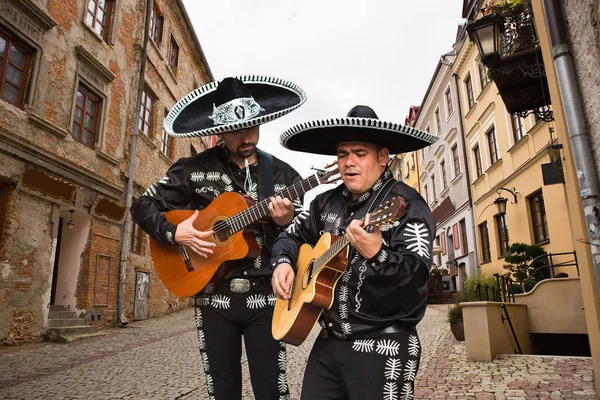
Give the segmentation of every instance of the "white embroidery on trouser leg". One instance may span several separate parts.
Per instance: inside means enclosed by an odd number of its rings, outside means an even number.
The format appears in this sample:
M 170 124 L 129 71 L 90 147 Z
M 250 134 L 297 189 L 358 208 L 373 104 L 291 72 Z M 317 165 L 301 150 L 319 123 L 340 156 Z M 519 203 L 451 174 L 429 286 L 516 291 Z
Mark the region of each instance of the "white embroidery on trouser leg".
M 195 322 L 197 330 L 198 340 L 198 345 L 202 360 L 203 364 L 203 367 L 206 379 L 206 387 L 209 395 L 212 400 L 214 397 L 214 384 L 212 376 L 210 374 L 210 369 L 208 356 L 206 352 L 205 333 L 204 335 L 202 312 L 199 306 L 195 306 Z
M 280 395 L 278 400 L 289 400 L 289 386 L 288 388 L 286 369 L 287 371 L 287 361 L 286 348 L 284 343 L 280 342 L 280 350 L 278 354 L 278 366 L 279 370 L 278 379 L 278 386 Z

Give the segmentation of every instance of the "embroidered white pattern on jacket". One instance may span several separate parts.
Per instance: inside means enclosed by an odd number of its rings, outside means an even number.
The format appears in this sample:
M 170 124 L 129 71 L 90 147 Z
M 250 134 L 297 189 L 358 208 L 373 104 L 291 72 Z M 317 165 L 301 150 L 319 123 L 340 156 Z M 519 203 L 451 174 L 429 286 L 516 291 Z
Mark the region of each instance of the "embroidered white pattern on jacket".
M 286 230 L 289 233 L 295 233 L 296 229 L 301 223 L 301 221 L 306 220 L 310 214 L 310 212 L 306 210 L 304 210 L 294 218 L 289 226 Z
M 196 187 L 195 192 L 199 194 L 202 193 L 213 192 L 215 196 L 218 196 L 222 193 L 218 189 L 211 186 L 209 186 L 207 187 L 197 188 Z
M 320 216 L 322 221 L 333 224 L 337 224 L 335 225 L 338 226 L 339 222 L 337 222 L 338 218 L 338 215 L 334 213 L 329 213 L 323 212 Z
M 359 280 L 357 284 L 355 298 L 356 304 L 355 311 L 358 312 L 362 304 L 362 297 L 360 297 L 361 289 L 361 287 L 365 278 L 365 273 L 367 270 L 366 260 L 360 265 L 359 270 Z
M 391 230 L 393 228 L 398 226 L 400 222 L 396 221 L 392 223 L 386 223 L 380 226 L 380 230 L 383 232 Z
M 377 191 L 380 190 L 383 185 L 383 182 L 380 178 L 373 186 L 373 191 Z
M 206 348 L 205 335 L 202 328 L 203 324 L 202 312 L 199 307 L 195 307 L 195 320 L 197 331 L 198 343 L 199 349 L 202 359 L 204 372 L 205 372 L 206 383 L 206 387 L 209 395 L 209 398 L 214 399 L 214 385 L 212 376 L 210 373 L 210 369 L 208 356 L 206 352 Z
M 352 333 L 351 324 L 348 322 L 343 322 L 341 325 L 341 329 L 343 334 L 346 335 L 351 335 Z
M 408 223 L 403 233 L 404 237 L 405 236 L 410 238 L 405 241 L 410 244 L 407 245 L 407 249 L 418 254 L 422 257 L 430 257 L 428 246 L 430 244 L 428 231 L 424 223 Z
M 402 371 L 401 360 L 396 358 L 390 358 L 386 361 L 385 370 L 385 376 L 387 380 L 397 380 L 401 375 Z
M 195 324 L 197 328 L 201 328 L 203 327 L 203 323 L 202 314 L 200 308 L 196 308 L 195 311 Z
M 417 336 L 415 335 L 410 335 L 409 337 L 408 352 L 409 355 L 414 357 L 418 357 L 419 355 L 419 350 L 420 348 Z
M 166 238 L 169 243 L 174 244 L 173 235 L 170 231 L 167 231 L 165 234 Z
M 223 173 L 221 176 L 221 180 L 227 185 L 231 185 L 232 184 L 232 180 L 227 174 Z
M 247 308 L 252 309 L 262 308 L 266 306 L 267 304 L 266 298 L 264 295 L 260 294 L 255 294 L 248 296 L 246 299 L 246 304 Z
M 204 180 L 205 176 L 204 172 L 192 172 L 191 175 L 190 180 L 193 182 L 198 182 Z
M 380 263 L 384 263 L 389 257 L 388 253 L 386 250 L 382 250 L 379 255 L 378 254 L 377 261 Z
M 376 350 L 378 354 L 389 356 L 395 356 L 398 354 L 400 345 L 398 342 L 391 340 L 385 339 L 377 342 Z
M 358 198 L 358 202 L 363 202 L 367 200 L 370 196 L 371 193 L 370 192 L 366 192 Z
M 221 179 L 221 174 L 218 172 L 213 171 L 211 172 L 207 172 L 206 175 L 206 179 L 210 181 L 216 181 Z
M 348 305 L 344 303 L 339 305 L 339 309 L 341 318 L 347 320 L 349 317 L 348 309 Z
M 209 295 L 214 293 L 215 289 L 215 286 L 213 282 L 210 282 L 204 287 L 203 292 L 204 293 Z
M 254 264 L 254 268 L 256 269 L 260 269 L 262 261 L 261 262 L 261 257 L 259 254 L 259 256 L 255 258 L 253 262 Z
M 202 330 L 198 330 L 198 338 L 199 348 L 200 350 L 204 350 L 206 349 L 205 340 L 205 336 L 203 331 Z
M 385 382 L 383 392 L 383 399 L 386 400 L 398 400 L 398 384 L 395 382 Z
M 352 346 L 353 350 L 360 352 L 370 352 L 374 350 L 375 341 L 372 339 L 368 339 L 364 340 L 356 340 L 354 341 Z
M 347 302 L 348 301 L 349 291 L 348 287 L 344 285 L 343 284 L 340 288 L 339 296 L 339 300 L 343 302 Z
M 274 184 L 274 191 L 276 194 L 285 188 L 286 188 L 286 185 L 282 184 Z
M 231 299 L 223 295 L 218 294 L 211 297 L 211 306 L 218 309 L 229 309 L 230 307 L 230 301 Z
M 208 296 L 198 296 L 196 300 L 198 305 L 203 306 L 208 306 L 210 303 L 210 297 Z
M 412 382 L 408 382 L 403 385 L 403 388 L 401 394 L 401 400 L 414 400 L 413 387 L 411 383 Z
M 350 281 L 352 273 L 352 266 L 348 266 L 341 279 L 342 279 L 342 282 L 347 283 Z
M 270 293 L 267 297 L 267 301 L 269 305 L 270 306 L 274 306 L 276 302 L 276 296 L 272 293 Z
M 232 192 L 234 190 L 233 186 L 229 185 L 226 185 L 224 188 L 225 191 L 228 192 Z

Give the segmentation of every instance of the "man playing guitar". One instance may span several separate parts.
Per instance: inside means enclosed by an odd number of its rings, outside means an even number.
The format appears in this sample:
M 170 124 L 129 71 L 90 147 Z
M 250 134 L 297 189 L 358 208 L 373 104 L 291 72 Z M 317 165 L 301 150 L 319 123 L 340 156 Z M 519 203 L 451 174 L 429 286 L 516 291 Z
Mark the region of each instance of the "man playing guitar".
M 281 143 L 288 149 L 327 155 L 336 155 L 343 184 L 316 197 L 312 202 L 308 211 L 296 217 L 288 229 L 278 237 L 273 246 L 271 260 L 273 290 L 278 299 L 290 299 L 295 275 L 294 265 L 301 244 L 315 245 L 324 232 L 345 236 L 351 244 L 347 267 L 334 291 L 333 305 L 322 313 L 319 323 L 323 329 L 313 348 L 305 371 L 301 400 L 336 399 L 414 398 L 414 380 L 418 369 L 421 351 L 416 326 L 426 311 L 428 280 L 435 223 L 429 207 L 419 193 L 402 182 L 396 181 L 387 167 L 389 155 L 412 151 L 431 145 L 438 137 L 412 128 L 379 120 L 374 111 L 367 106 L 355 106 L 346 117 L 304 123 L 291 128 L 281 135 Z M 380 229 L 364 230 L 360 219 L 386 201 L 399 196 L 406 204 L 406 209 L 399 220 Z

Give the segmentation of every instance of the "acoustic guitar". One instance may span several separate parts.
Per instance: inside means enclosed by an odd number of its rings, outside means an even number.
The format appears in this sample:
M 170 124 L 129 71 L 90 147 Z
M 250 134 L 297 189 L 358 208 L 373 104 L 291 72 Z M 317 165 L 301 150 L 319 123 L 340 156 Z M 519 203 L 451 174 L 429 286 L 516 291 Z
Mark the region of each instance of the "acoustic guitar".
M 305 244 L 300 247 L 296 264 L 297 269 L 291 291 L 291 298 L 287 300 L 277 299 L 275 305 L 272 323 L 272 334 L 274 338 L 296 346 L 302 344 L 312 331 L 323 311 L 332 307 L 336 285 L 346 269 L 348 260 L 349 242 L 345 235 L 337 237 L 326 231 L 320 238 L 314 247 Z M 398 196 L 384 203 L 374 211 L 365 215 L 362 220 L 364 229 L 370 226 L 381 227 L 390 223 L 401 217 L 406 207 L 404 200 Z
M 219 285 L 227 272 L 225 268 L 219 267 L 227 261 L 259 256 L 260 248 L 249 227 L 270 215 L 268 208 L 269 198 L 256 203 L 250 198 L 234 192 L 227 192 L 218 196 L 205 208 L 200 211 L 193 225 L 197 230 L 204 231 L 214 230 L 214 234 L 208 239 L 214 243 L 213 254 L 206 258 L 183 246 L 163 244 L 150 237 L 150 250 L 156 269 L 161 280 L 170 292 L 180 297 L 187 297 L 196 295 L 212 280 L 215 285 Z M 306 178 L 273 194 L 292 200 L 299 198 L 312 189 L 322 184 L 334 183 L 339 179 L 338 168 L 331 169 L 334 163 Z M 193 214 L 195 210 L 174 210 L 163 213 L 167 220 L 176 225 L 187 219 Z

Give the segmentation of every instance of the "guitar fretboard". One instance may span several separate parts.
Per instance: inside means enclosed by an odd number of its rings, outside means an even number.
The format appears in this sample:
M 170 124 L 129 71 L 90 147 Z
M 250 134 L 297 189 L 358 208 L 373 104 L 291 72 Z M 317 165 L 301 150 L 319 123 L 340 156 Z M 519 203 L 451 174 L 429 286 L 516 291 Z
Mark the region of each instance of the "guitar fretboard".
M 328 249 L 320 256 L 317 258 L 311 268 L 311 272 L 310 276 L 314 276 L 314 275 L 319 273 L 324 266 L 326 265 L 346 247 L 349 245 L 349 242 L 345 235 L 340 238 Z
M 268 206 L 270 199 L 264 199 L 256 204 L 247 208 L 219 223 L 213 228 L 215 232 L 220 232 L 225 230 L 226 234 L 230 236 L 239 231 L 251 225 L 269 214 Z M 287 199 L 294 200 L 301 197 L 310 190 L 320 185 L 320 181 L 318 176 L 315 174 L 313 175 L 275 193 L 275 194 Z

